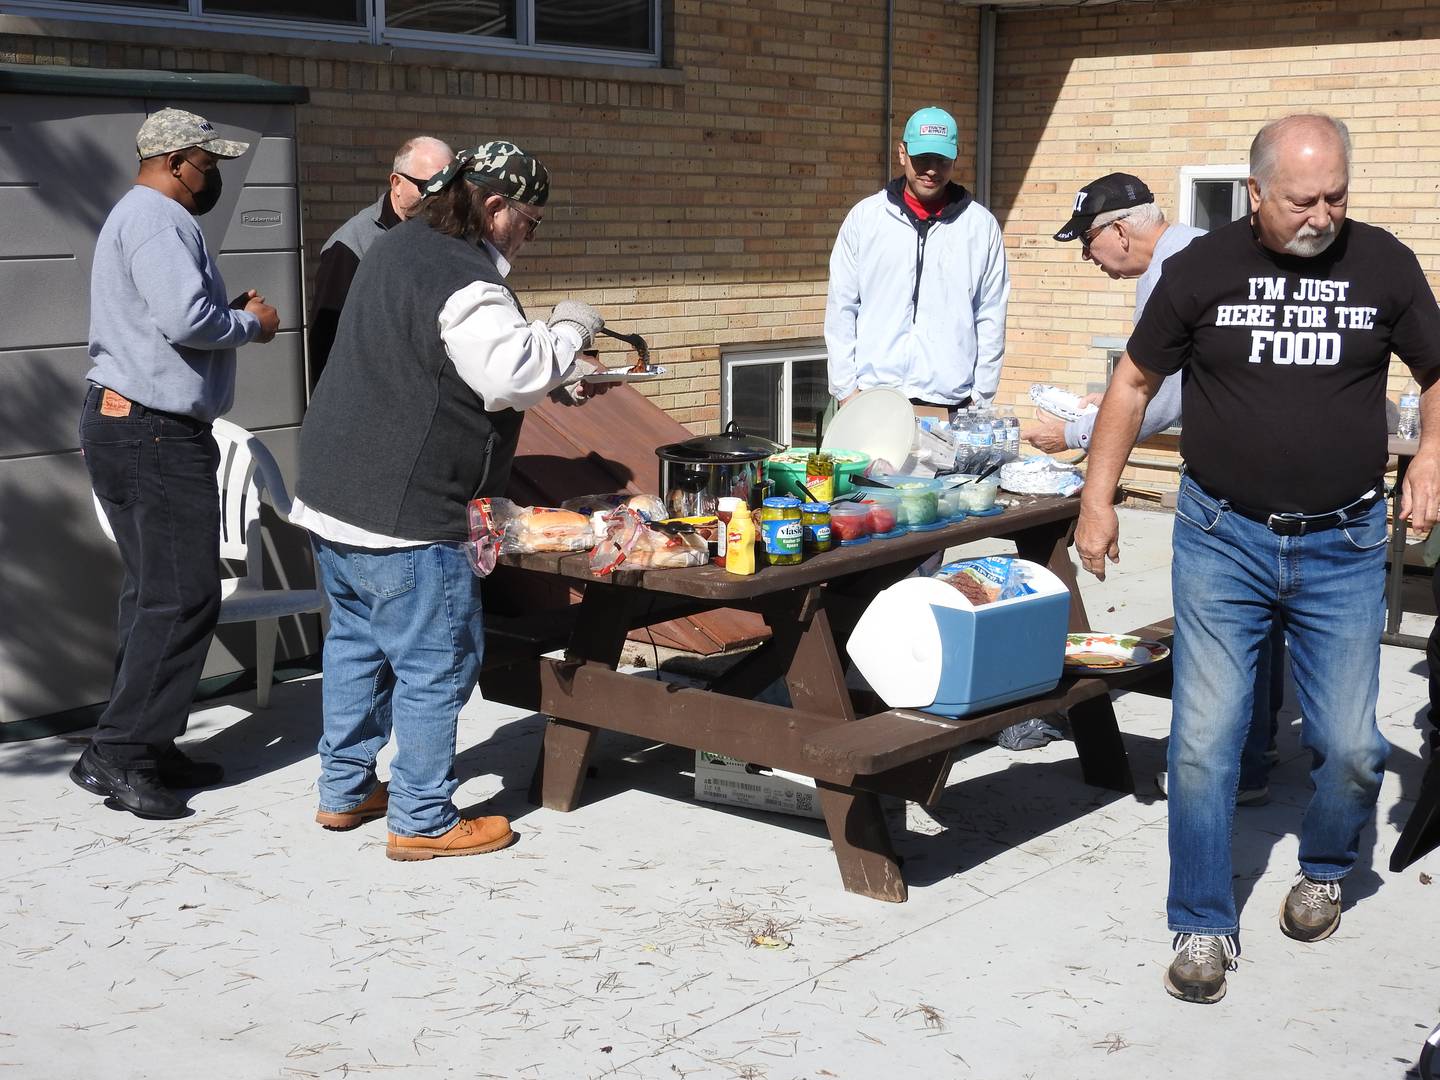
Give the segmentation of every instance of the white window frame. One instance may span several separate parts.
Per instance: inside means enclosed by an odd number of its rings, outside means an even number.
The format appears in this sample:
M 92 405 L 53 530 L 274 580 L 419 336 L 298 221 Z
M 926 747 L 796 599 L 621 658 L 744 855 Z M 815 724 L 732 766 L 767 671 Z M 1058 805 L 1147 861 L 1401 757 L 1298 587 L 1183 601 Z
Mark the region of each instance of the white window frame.
M 1248 198 L 1244 184 L 1250 174 L 1248 164 L 1197 165 L 1180 167 L 1177 189 L 1179 193 L 1177 212 L 1179 222 L 1194 226 L 1193 218 L 1195 206 L 1194 187 L 1196 181 L 1239 181 L 1240 187 L 1231 206 L 1238 218 L 1248 215 Z
M 765 366 L 777 366 L 783 369 L 779 398 L 780 430 L 775 439 L 787 446 L 793 445 L 793 380 L 792 369 L 796 362 L 825 362 L 827 355 L 823 342 L 811 345 L 778 347 L 773 346 L 745 347 L 723 351 L 721 357 L 722 383 L 721 404 L 721 427 L 723 431 L 733 417 L 733 374 L 736 369 Z
M 386 28 L 384 21 L 384 0 L 365 0 L 362 25 L 222 14 L 201 14 L 202 0 L 187 0 L 188 11 L 154 10 L 128 6 L 108 6 L 102 3 L 57 3 L 46 0 L 6 0 L 4 12 L 80 22 L 97 22 L 265 37 L 322 40 L 356 44 L 389 45 L 480 54 L 519 56 L 535 59 L 653 68 L 660 66 L 661 18 L 662 0 L 650 0 L 652 52 L 644 52 L 534 43 L 534 0 L 512 0 L 518 5 L 517 38 L 468 37 L 464 35 Z

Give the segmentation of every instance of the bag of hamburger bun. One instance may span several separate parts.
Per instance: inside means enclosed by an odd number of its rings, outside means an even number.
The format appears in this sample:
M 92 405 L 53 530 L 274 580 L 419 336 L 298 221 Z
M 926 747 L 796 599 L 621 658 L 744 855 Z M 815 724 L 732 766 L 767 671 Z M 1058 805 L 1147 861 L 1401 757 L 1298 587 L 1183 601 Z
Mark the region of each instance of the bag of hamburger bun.
M 589 518 L 583 514 L 559 508 L 541 507 L 520 507 L 507 500 L 493 499 L 491 503 L 502 534 L 500 549 L 502 554 L 552 552 L 570 552 L 587 550 L 595 543 L 595 535 Z

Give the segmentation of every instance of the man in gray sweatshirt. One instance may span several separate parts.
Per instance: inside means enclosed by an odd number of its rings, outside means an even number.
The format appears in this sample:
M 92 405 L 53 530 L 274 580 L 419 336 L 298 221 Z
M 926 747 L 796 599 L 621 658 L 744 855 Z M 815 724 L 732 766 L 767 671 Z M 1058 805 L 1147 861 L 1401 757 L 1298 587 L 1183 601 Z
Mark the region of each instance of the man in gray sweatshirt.
M 119 644 L 110 701 L 89 744 L 69 774 L 75 783 L 140 817 L 172 819 L 190 813 L 176 789 L 209 786 L 224 776 L 219 765 L 191 761 L 174 744 L 184 732 L 220 607 L 218 453 L 210 424 L 233 403 L 236 346 L 272 340 L 278 327 L 278 313 L 252 289 L 231 300 L 194 217 L 212 210 L 221 195 L 220 160 L 241 157 L 249 144 L 224 140 L 202 116 L 167 108 L 148 117 L 136 135 L 140 166 L 135 186 L 114 206 L 98 237 L 92 273 L 89 386 L 80 424 L 81 445 L 88 471 L 119 548 L 125 572 L 117 619 Z

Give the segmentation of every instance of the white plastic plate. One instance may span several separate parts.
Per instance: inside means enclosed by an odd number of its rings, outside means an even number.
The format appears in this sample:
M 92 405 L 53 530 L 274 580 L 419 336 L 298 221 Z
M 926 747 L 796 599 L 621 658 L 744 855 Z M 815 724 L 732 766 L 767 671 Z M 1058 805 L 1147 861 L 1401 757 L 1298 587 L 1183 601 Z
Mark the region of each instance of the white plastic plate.
M 1030 387 L 1029 395 L 1036 406 L 1062 419 L 1069 421 L 1079 420 L 1084 416 L 1097 411 L 1098 406 L 1082 403 L 1080 397 L 1064 389 L 1049 384 L 1035 384 Z

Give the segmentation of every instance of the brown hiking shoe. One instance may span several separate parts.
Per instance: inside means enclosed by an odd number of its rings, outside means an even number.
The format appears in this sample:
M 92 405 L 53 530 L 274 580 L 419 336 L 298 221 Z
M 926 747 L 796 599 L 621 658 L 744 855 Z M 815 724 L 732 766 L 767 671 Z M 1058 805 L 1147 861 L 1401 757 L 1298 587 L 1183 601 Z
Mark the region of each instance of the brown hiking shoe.
M 1220 1001 L 1226 993 L 1226 971 L 1234 969 L 1238 948 L 1234 938 L 1227 936 L 1178 933 L 1175 938 L 1176 955 L 1167 970 L 1164 979 L 1165 988 L 1172 996 L 1188 1002 L 1209 1004 Z
M 1338 881 L 1316 881 L 1302 875 L 1287 895 L 1280 912 L 1280 928 L 1288 937 L 1304 942 L 1320 941 L 1330 936 L 1339 927 L 1341 916 L 1341 889 Z
M 507 819 L 499 816 L 462 819 L 448 831 L 437 836 L 405 836 L 388 833 L 386 856 L 392 860 L 405 861 L 427 860 L 436 857 L 472 855 L 497 850 L 508 845 L 515 838 Z
M 388 808 L 388 785 L 382 782 L 361 803 L 347 811 L 335 812 L 320 810 L 316 812 L 315 821 L 325 828 L 334 831 L 343 831 L 353 829 L 366 822 L 385 815 Z

